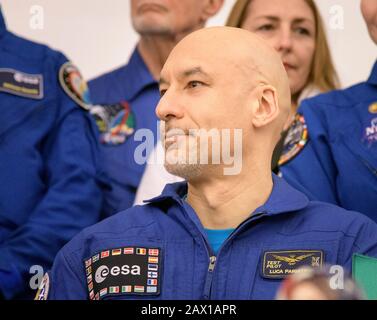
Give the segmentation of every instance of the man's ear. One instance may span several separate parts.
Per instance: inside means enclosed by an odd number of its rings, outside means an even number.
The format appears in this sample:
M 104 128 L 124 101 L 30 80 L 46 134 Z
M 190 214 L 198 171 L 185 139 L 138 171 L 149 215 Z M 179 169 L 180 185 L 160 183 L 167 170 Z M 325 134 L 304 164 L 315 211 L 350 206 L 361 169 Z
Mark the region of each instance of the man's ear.
M 205 23 L 208 19 L 217 14 L 222 7 L 224 2 L 224 0 L 204 0 L 205 2 L 203 9 L 202 18 Z
M 252 122 L 255 127 L 262 127 L 270 123 L 278 117 L 280 111 L 279 109 L 278 98 L 276 90 L 273 86 L 267 85 L 263 85 L 256 88 L 256 97 L 254 96 L 255 101 L 252 105 Z

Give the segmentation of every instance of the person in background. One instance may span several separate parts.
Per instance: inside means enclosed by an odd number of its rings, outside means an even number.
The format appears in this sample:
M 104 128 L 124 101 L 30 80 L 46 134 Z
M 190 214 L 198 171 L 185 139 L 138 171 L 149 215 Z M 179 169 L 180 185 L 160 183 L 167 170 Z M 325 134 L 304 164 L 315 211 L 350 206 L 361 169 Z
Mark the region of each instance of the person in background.
M 287 128 L 294 119 L 297 107 L 303 99 L 317 94 L 335 89 L 339 86 L 338 77 L 333 64 L 322 20 L 317 8 L 313 0 L 237 0 L 226 22 L 226 26 L 242 28 L 253 32 L 259 35 L 278 51 L 289 77 L 292 99 L 292 114 L 288 121 Z M 150 157 L 150 159 L 136 195 L 135 204 L 140 204 L 145 200 L 157 195 L 161 192 L 166 183 L 181 181 L 181 178 L 168 174 L 163 166 L 163 148 L 159 142 Z M 283 143 L 287 133 L 286 129 L 275 150 L 272 162 L 272 169 L 278 173 L 278 163 L 283 150 Z M 280 164 L 285 160 L 282 157 Z
M 78 70 L 63 54 L 48 47 L 19 37 L 8 31 L 0 10 L 0 155 L 0 295 L 6 299 L 19 299 L 30 298 L 32 290 L 28 283 L 37 270 L 51 268 L 52 262 L 60 248 L 76 234 L 84 228 L 98 222 L 103 199 L 101 189 L 104 183 L 95 125 L 87 110 L 87 88 Z
M 128 63 L 89 82 L 92 102 L 95 106 L 91 111 L 95 118 L 101 133 L 100 141 L 104 155 L 104 165 L 112 187 L 110 190 L 104 190 L 105 196 L 104 217 L 132 206 L 137 188 L 140 182 L 146 163 L 140 164 L 135 161 L 135 151 L 141 142 L 135 140 L 133 134 L 139 129 L 148 129 L 157 137 L 158 120 L 155 114 L 155 108 L 159 99 L 158 80 L 161 69 L 168 55 L 177 42 L 191 32 L 204 27 L 207 20 L 218 12 L 222 6 L 224 0 L 131 0 L 131 15 L 133 27 L 140 37 L 139 41 Z
M 312 199 L 333 203 L 350 210 L 358 211 L 365 214 L 377 222 L 377 61 L 367 81 L 353 86 L 344 90 L 334 91 L 303 101 L 298 111 L 299 120 L 296 126 L 291 129 L 285 142 L 284 163 L 280 168 L 282 175 L 291 185 L 304 192 Z M 377 0 L 361 0 L 361 10 L 372 39 L 377 45 Z

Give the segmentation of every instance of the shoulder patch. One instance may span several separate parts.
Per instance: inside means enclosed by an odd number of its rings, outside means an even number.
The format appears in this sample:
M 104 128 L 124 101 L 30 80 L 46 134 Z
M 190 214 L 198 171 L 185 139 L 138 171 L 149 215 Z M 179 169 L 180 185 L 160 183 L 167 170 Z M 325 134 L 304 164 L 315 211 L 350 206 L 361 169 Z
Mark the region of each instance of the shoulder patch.
M 43 74 L 30 74 L 22 72 L 17 70 L 5 68 L 0 68 L 0 91 L 15 95 L 33 99 L 43 99 L 44 94 L 43 89 Z
M 127 137 L 133 134 L 135 129 L 135 117 L 132 111 L 128 102 L 122 102 L 117 104 L 103 105 L 96 105 L 92 106 L 90 112 L 94 118 L 96 122 L 100 132 L 100 139 L 101 143 L 111 145 L 116 145 L 124 143 L 126 141 Z
M 124 247 L 105 250 L 96 254 L 90 258 L 84 261 L 86 273 L 89 300 L 99 300 L 107 296 L 128 295 L 140 295 L 155 296 L 160 294 L 161 271 L 162 261 L 161 248 L 132 247 Z
M 323 265 L 324 253 L 322 250 L 288 250 L 286 251 L 267 251 L 263 253 L 262 276 L 265 278 L 277 279 L 281 279 L 285 278 L 290 275 L 298 273 L 305 272 L 305 267 L 316 268 L 322 268 Z
M 34 300 L 47 300 L 49 291 L 50 282 L 48 273 L 45 273 L 41 283 L 37 292 Z
M 296 114 L 295 118 L 290 127 L 284 143 L 283 151 L 278 163 L 279 166 L 283 165 L 293 159 L 305 146 L 309 138 L 308 133 L 307 126 L 303 115 L 299 114 Z
M 78 68 L 70 62 L 65 62 L 61 67 L 59 71 L 59 81 L 63 89 L 68 96 L 72 99 L 81 107 L 86 110 L 90 110 L 90 99 L 89 90 L 87 84 L 83 78 Z

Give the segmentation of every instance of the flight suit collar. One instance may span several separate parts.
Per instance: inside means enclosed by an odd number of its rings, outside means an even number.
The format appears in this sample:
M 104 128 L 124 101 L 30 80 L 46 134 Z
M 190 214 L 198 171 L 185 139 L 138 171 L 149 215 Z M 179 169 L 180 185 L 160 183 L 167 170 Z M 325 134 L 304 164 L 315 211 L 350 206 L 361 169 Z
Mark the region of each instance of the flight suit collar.
M 375 85 L 377 85 L 377 60 L 374 65 L 370 76 L 368 80 L 368 83 Z
M 273 174 L 272 176 L 273 180 L 273 188 L 271 194 L 265 204 L 255 210 L 256 213 L 264 212 L 268 215 L 272 215 L 301 210 L 308 206 L 309 200 L 304 194 L 290 186 L 285 180 Z M 177 183 L 167 184 L 160 196 L 144 201 L 148 203 L 157 203 L 168 199 L 172 199 L 180 203 L 184 200 L 181 199 L 187 194 L 187 182 L 179 182 Z

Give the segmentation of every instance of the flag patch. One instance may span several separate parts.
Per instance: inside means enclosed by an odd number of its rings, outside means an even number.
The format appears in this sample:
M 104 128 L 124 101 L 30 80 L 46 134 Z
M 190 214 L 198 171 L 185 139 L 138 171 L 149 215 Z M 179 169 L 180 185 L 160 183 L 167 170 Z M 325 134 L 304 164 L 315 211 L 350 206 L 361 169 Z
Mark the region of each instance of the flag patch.
M 88 286 L 88 295 L 91 300 L 98 300 L 110 295 L 159 295 L 160 293 L 160 278 L 161 252 L 161 248 L 131 247 L 118 248 L 112 249 L 106 249 L 83 261 L 85 267 Z

